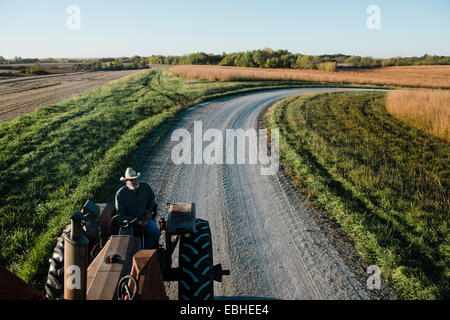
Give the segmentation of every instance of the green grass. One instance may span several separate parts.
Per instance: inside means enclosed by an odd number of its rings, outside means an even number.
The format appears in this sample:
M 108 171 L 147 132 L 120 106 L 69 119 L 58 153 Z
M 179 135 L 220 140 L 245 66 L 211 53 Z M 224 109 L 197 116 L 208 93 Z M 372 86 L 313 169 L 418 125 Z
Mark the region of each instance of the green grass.
M 213 82 L 194 80 L 178 76 L 166 70 L 155 70 L 142 72 L 51 106 L 44 107 L 0 126 L 0 214 L 0 264 L 7 267 L 23 279 L 38 288 L 42 288 L 48 268 L 48 261 L 57 238 L 67 223 L 72 212 L 79 209 L 88 198 L 101 202 L 112 198 L 124 168 L 141 143 L 145 142 L 161 125 L 174 118 L 178 112 L 198 102 L 227 95 L 262 89 L 313 85 L 307 82 L 268 81 L 264 82 Z M 156 136 L 150 147 L 158 142 L 161 137 Z
M 325 210 L 342 226 L 343 231 L 353 239 L 357 250 L 368 263 L 378 265 L 388 283 L 406 299 L 449 299 L 449 235 L 448 226 L 450 207 L 449 193 L 450 187 L 449 144 L 412 127 L 389 115 L 385 108 L 385 93 L 375 92 L 352 92 L 323 94 L 289 98 L 275 105 L 266 115 L 266 126 L 280 129 L 280 156 L 294 182 L 307 193 L 313 205 Z

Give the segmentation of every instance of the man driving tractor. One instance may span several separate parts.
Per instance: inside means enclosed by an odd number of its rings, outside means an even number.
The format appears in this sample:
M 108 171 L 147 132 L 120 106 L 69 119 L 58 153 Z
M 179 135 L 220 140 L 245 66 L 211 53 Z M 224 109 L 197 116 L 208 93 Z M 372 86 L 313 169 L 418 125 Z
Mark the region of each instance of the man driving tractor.
M 149 184 L 144 182 L 139 182 L 140 173 L 136 173 L 134 169 L 128 167 L 125 172 L 125 176 L 120 178 L 120 180 L 125 182 L 125 186 L 121 187 L 117 192 L 115 198 L 115 207 L 120 220 L 123 221 L 127 220 L 130 224 L 134 219 L 137 223 L 130 225 L 130 233 L 133 234 L 134 226 L 138 226 L 142 231 L 144 235 L 144 245 L 145 249 L 152 249 L 157 248 L 159 239 L 161 233 L 154 220 L 157 214 L 157 206 L 155 200 L 155 195 Z

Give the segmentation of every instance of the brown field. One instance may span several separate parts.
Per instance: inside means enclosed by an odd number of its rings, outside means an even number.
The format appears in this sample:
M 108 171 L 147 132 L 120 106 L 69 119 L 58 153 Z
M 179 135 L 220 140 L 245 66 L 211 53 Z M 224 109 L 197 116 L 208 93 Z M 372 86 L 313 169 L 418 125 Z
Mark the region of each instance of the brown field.
M 46 76 L 32 76 L 16 79 L 0 80 L 0 123 L 9 121 L 21 115 L 32 111 L 41 106 L 50 105 L 84 92 L 139 71 L 140 70 L 125 70 L 121 71 L 109 71 L 87 72 Z
M 386 107 L 389 113 L 396 117 L 437 137 L 450 142 L 450 91 L 438 90 L 396 90 L 388 93 Z
M 216 66 L 192 65 L 179 65 L 171 68 L 173 72 L 184 75 L 189 77 L 203 79 L 212 81 L 217 80 L 222 81 L 245 80 L 294 80 L 358 84 L 369 85 L 385 85 L 390 86 L 415 87 L 445 89 L 450 89 L 450 66 L 416 66 L 390 67 L 357 71 L 346 71 L 330 72 L 315 70 L 270 69 Z

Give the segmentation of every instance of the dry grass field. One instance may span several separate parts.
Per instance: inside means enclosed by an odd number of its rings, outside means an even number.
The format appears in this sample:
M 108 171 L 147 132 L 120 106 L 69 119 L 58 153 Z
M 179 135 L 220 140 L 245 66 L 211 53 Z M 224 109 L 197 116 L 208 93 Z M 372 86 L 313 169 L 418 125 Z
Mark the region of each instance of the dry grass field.
M 245 80 L 297 80 L 342 83 L 350 83 L 366 85 L 379 85 L 444 89 L 450 89 L 450 66 L 416 66 L 390 67 L 375 69 L 370 69 L 359 71 L 346 71 L 330 72 L 315 70 L 270 69 L 217 66 L 195 65 L 179 65 L 171 68 L 171 71 L 193 78 L 203 79 L 213 81 L 217 80 L 222 81 Z
M 387 96 L 386 110 L 394 116 L 437 137 L 450 142 L 450 92 L 442 90 L 397 90 L 389 92 Z

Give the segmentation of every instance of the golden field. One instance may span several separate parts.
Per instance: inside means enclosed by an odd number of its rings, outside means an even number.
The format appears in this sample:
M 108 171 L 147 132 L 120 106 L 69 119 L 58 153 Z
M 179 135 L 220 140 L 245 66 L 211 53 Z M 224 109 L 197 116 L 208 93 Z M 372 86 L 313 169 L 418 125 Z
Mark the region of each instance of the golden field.
M 295 69 L 269 69 L 237 67 L 202 65 L 178 65 L 171 68 L 170 70 L 178 74 L 187 76 L 193 78 L 215 81 L 256 80 L 285 80 L 308 81 L 343 83 L 350 83 L 366 85 L 379 85 L 428 88 L 445 89 L 450 89 L 450 66 L 443 65 L 441 66 L 413 66 L 389 67 L 356 71 L 345 71 L 329 72 L 317 70 Z
M 388 93 L 387 98 L 386 109 L 394 116 L 437 137 L 450 142 L 450 91 L 440 90 L 396 90 Z

